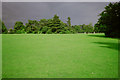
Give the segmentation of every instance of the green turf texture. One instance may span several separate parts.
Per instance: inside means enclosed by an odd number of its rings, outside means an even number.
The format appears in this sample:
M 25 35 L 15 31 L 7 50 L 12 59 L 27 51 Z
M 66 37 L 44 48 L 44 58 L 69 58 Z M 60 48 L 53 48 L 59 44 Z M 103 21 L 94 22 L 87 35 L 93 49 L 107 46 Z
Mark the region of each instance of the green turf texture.
M 2 76 L 2 35 L 0 33 L 0 80 L 1 80 Z
M 104 34 L 3 34 L 2 37 L 2 54 L 3 66 L 2 71 L 3 69 L 2 76 L 4 78 L 117 78 L 118 76 L 118 39 L 108 38 L 104 37 Z

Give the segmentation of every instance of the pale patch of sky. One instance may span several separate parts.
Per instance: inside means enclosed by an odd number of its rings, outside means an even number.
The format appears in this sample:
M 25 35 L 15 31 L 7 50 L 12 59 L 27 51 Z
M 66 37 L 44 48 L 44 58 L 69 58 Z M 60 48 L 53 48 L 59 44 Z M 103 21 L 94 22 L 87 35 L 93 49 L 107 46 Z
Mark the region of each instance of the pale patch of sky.
M 28 19 L 32 20 L 36 20 L 39 21 L 41 19 L 46 18 L 44 19 L 49 19 L 53 17 L 55 15 L 53 14 L 58 14 L 58 15 L 63 22 L 66 22 L 67 18 L 67 17 L 71 17 L 71 21 L 72 25 L 77 25 L 93 23 L 94 24 L 96 23 L 99 17 L 98 15 L 103 11 L 105 6 L 109 4 L 109 2 L 3 2 L 2 5 L 2 19 L 7 27 L 8 28 L 13 28 L 14 25 L 16 21 L 22 21 L 24 24 L 27 23 Z
M 1 0 L 4 2 L 116 2 L 120 1 L 120 0 Z

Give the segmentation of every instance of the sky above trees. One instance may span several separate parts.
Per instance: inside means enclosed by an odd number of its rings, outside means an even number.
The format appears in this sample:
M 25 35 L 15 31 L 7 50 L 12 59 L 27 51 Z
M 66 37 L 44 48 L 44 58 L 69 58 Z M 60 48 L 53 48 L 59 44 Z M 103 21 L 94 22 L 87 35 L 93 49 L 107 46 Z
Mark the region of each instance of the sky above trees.
M 2 2 L 118 2 L 120 0 L 2 0 Z
M 39 20 L 44 18 L 47 19 L 51 18 L 55 15 L 53 14 L 57 14 L 63 22 L 66 22 L 67 18 L 67 17 L 71 17 L 71 23 L 72 25 L 89 24 L 91 21 L 94 25 L 96 23 L 98 18 L 99 18 L 98 15 L 103 11 L 105 6 L 109 4 L 109 2 L 3 2 L 2 5 L 2 19 L 5 24 L 7 28 L 12 28 L 14 25 L 16 21 L 23 21 L 21 22 L 25 23 L 29 20 L 27 19 L 34 20 Z

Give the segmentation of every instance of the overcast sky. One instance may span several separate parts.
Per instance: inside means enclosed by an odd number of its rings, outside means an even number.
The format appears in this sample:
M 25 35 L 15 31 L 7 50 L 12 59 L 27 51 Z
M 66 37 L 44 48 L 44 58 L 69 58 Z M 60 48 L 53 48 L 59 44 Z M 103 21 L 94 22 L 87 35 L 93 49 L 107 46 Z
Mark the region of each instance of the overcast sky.
M 53 17 L 55 15 L 53 14 L 58 14 L 58 15 L 63 22 L 66 22 L 68 16 L 72 18 L 71 19 L 72 25 L 85 24 L 89 24 L 91 21 L 94 25 L 96 23 L 98 18 L 98 14 L 103 11 L 105 6 L 109 4 L 109 2 L 3 2 L 2 5 L 2 19 L 7 27 L 8 28 L 9 28 L 13 27 L 15 22 L 17 21 L 21 21 L 25 23 L 29 20 L 27 19 L 34 20 L 39 20 L 44 18 L 48 19 Z
M 120 1 L 120 0 L 0 0 L 3 2 L 116 2 Z

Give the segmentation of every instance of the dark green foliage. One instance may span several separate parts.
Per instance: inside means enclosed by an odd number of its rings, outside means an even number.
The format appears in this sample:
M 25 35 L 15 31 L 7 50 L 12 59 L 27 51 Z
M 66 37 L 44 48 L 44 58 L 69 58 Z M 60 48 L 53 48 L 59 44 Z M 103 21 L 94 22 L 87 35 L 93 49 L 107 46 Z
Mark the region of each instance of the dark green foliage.
M 16 33 L 19 34 L 25 34 L 26 33 L 24 29 L 20 30 L 17 30 Z
M 92 25 L 92 24 L 91 22 L 88 26 L 87 24 L 88 29 L 87 27 L 87 32 L 91 33 L 95 30 L 94 29 Z
M 71 26 L 71 18 L 70 17 L 66 18 L 68 19 L 67 24 L 70 28 Z
M 95 26 L 95 31 L 102 32 L 104 32 L 106 36 L 111 37 L 119 37 L 120 39 L 120 33 L 119 35 L 120 31 L 119 29 L 120 23 L 120 2 L 115 2 L 117 3 L 111 3 L 107 6 L 106 6 L 104 11 L 100 14 L 100 18 L 98 20 L 97 24 Z
M 14 34 L 12 33 L 19 34 L 27 34 L 25 33 L 30 34 L 71 34 L 78 33 L 89 32 L 89 33 L 93 32 L 93 28 L 92 24 L 86 25 L 85 24 L 81 25 L 77 25 L 71 26 L 71 18 L 69 17 L 68 16 L 67 20 L 68 18 L 67 23 L 62 22 L 59 18 L 59 15 L 58 17 L 56 13 L 52 19 L 41 19 L 40 21 L 32 20 L 28 20 L 28 23 L 24 24 L 26 25 L 24 26 L 23 22 L 17 21 L 14 26 L 14 29 L 10 29 L 9 32 L 9 34 Z
M 17 21 L 14 26 L 14 33 L 19 34 L 25 33 L 25 25 L 24 27 L 23 22 Z
M 2 21 L 2 34 L 7 34 L 8 32 L 7 28 L 6 28 L 4 23 Z
M 47 29 L 49 30 L 45 33 L 49 34 L 52 34 L 52 30 L 50 29 Z
M 72 26 L 76 33 L 84 33 L 84 32 L 88 33 L 92 33 L 94 30 L 91 22 L 89 25 L 84 25 L 86 24 L 80 25 L 76 25 Z
M 48 27 L 46 26 L 45 25 L 42 29 L 42 33 L 44 34 L 48 31 Z
M 9 29 L 8 34 L 14 34 L 16 32 L 12 29 Z
M 55 14 L 53 18 L 53 27 L 59 27 L 60 25 L 61 20 L 58 18 L 60 17 Z
M 82 33 L 82 29 L 81 25 L 75 25 L 73 26 L 72 26 L 75 30 L 77 33 Z
M 27 33 L 31 33 L 35 34 L 38 33 L 38 32 L 40 28 L 40 27 L 37 21 L 35 20 L 28 20 L 28 23 L 26 23 L 25 30 Z
M 14 26 L 14 30 L 21 30 L 25 28 L 22 22 L 18 21 L 19 22 L 16 22 Z
M 100 26 L 97 22 L 94 26 L 94 31 L 98 33 L 103 31 L 100 29 Z
M 0 34 L 2 34 L 2 21 L 0 19 Z

